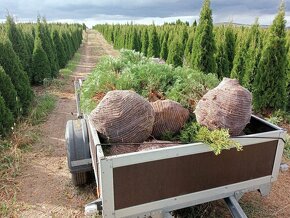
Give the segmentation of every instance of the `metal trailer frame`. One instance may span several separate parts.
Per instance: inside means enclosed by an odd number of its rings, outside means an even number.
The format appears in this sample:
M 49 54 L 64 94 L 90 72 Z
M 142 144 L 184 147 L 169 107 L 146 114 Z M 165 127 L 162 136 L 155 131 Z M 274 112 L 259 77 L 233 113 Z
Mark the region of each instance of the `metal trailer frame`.
M 104 155 L 98 135 L 90 120 L 88 119 L 90 139 L 90 148 L 92 156 L 92 161 L 95 174 L 98 182 L 97 185 L 100 189 L 100 197 L 102 204 L 102 209 L 103 217 L 141 217 L 167 213 L 171 211 L 199 204 L 220 199 L 226 198 L 226 201 L 234 211 L 240 215 L 234 217 L 245 217 L 239 208 L 237 202 L 245 192 L 259 190 L 263 196 L 267 195 L 270 191 L 272 182 L 276 181 L 278 176 L 284 145 L 282 138 L 285 138 L 285 131 L 280 128 L 275 126 L 277 130 L 269 132 L 249 135 L 235 139 L 244 146 L 250 146 L 256 143 L 267 142 L 279 137 L 276 153 L 273 169 L 271 175 L 241 182 L 198 192 L 157 201 L 117 210 L 114 207 L 114 182 L 113 171 L 115 168 L 142 163 L 172 158 L 177 158 L 188 155 L 211 152 L 207 144 L 199 143 L 195 143 L 139 152 L 105 157 Z M 87 214 L 91 207 L 86 207 Z M 255 117 L 263 122 L 265 121 Z M 249 136 L 254 137 L 249 139 Z M 269 123 L 266 124 L 273 126 Z
M 102 148 L 100 139 L 97 132 L 88 116 L 84 115 L 88 127 L 90 155 L 96 182 L 99 198 L 85 206 L 85 213 L 88 215 L 100 211 L 103 217 L 170 217 L 171 211 L 195 205 L 220 199 L 224 199 L 234 217 L 247 217 L 237 201 L 247 192 L 258 190 L 263 196 L 268 195 L 271 189 L 271 183 L 277 180 L 278 175 L 283 152 L 286 133 L 283 129 L 255 116 L 252 117 L 270 127 L 274 130 L 260 133 L 242 136 L 234 139 L 240 143 L 246 148 L 259 143 L 267 143 L 276 140 L 277 144 L 272 171 L 269 175 L 234 183 L 186 194 L 163 199 L 156 201 L 148 202 L 119 209 L 115 206 L 114 183 L 114 170 L 128 166 L 133 166 L 144 163 L 148 163 L 156 161 L 182 158 L 186 156 L 204 154 L 210 152 L 209 146 L 203 143 L 195 143 L 151 150 L 111 156 L 105 156 Z M 78 106 L 78 118 L 83 117 Z M 79 95 L 77 98 L 77 104 L 79 104 Z

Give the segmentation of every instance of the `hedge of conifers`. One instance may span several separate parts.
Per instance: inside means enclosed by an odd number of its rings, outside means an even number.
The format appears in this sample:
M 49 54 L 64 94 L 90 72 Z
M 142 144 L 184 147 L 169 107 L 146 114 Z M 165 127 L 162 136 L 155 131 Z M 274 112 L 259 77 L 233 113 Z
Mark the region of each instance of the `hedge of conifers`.
M 82 41 L 82 34 L 83 26 L 78 24 L 48 24 L 45 19 L 38 18 L 37 23 L 16 23 L 11 16 L 7 16 L 6 22 L 0 25 L 0 115 L 0 137 L 5 135 L 10 132 L 11 128 L 18 119 L 27 114 L 34 96 L 31 85 L 42 85 L 44 78 L 54 78 L 58 76 L 59 69 L 65 67 L 66 63 L 71 59 L 79 47 Z
M 272 25 L 266 28 L 260 27 L 257 20 L 255 24 L 251 26 L 241 26 L 233 24 L 217 25 L 213 25 L 212 14 L 210 6 L 210 0 L 205 0 L 204 5 L 201 11 L 199 22 L 194 22 L 192 26 L 187 22 L 178 21 L 174 23 L 167 23 L 160 26 L 154 25 L 138 25 L 128 24 L 122 25 L 118 24 L 112 25 L 107 24 L 101 25 L 96 25 L 94 28 L 103 34 L 106 39 L 114 45 L 116 49 L 125 48 L 142 52 L 145 56 L 152 57 L 159 57 L 165 60 L 169 64 L 176 66 L 187 66 L 191 68 L 199 70 L 207 74 L 210 73 L 216 74 L 221 80 L 224 76 L 238 79 L 241 84 L 253 93 L 253 102 L 255 111 L 265 111 L 290 108 L 290 31 L 286 29 L 285 10 L 285 6 L 283 1 Z

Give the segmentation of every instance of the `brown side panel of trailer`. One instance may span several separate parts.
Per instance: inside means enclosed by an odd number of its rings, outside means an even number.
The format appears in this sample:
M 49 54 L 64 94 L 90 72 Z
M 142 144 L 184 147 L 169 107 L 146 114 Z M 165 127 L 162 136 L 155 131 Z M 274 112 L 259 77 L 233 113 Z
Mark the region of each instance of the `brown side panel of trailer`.
M 213 152 L 209 152 L 167 159 L 114 168 L 113 168 L 115 209 L 120 209 L 151 202 L 187 194 L 244 181 L 271 175 L 275 158 L 278 141 L 273 141 L 245 146 L 243 150 L 239 152 L 234 149 L 223 151 L 220 155 L 216 156 Z

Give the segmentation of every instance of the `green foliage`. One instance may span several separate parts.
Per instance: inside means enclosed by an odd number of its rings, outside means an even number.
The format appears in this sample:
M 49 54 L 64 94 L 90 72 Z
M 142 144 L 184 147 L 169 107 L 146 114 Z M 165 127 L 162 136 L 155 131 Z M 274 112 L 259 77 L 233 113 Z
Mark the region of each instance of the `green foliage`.
M 240 84 L 242 84 L 244 75 L 245 73 L 245 65 L 247 61 L 246 59 L 246 55 L 248 46 L 246 39 L 242 38 L 244 39 L 240 39 L 240 41 L 236 48 L 236 54 L 233 63 L 233 67 L 231 73 L 231 78 L 235 78 L 239 80 Z
M 37 97 L 39 98 L 35 99 L 34 105 L 30 113 L 29 119 L 32 125 L 36 125 L 41 123 L 44 122 L 47 117 L 47 116 L 55 107 L 56 101 L 56 97 L 50 94 L 47 93 L 45 94 Z
M 3 68 L 6 73 L 10 78 L 17 92 L 18 97 L 20 102 L 20 106 L 22 114 L 27 114 L 28 110 L 28 109 L 33 98 L 33 93 L 29 83 L 29 80 L 27 75 L 22 69 L 19 59 L 17 55 L 14 51 L 11 42 L 5 37 L 1 37 L 0 35 L 0 64 Z
M 98 96 L 102 96 L 107 92 L 113 89 L 124 90 L 134 90 L 146 98 L 150 98 L 152 93 L 158 93 L 168 98 L 179 102 L 188 107 L 191 107 L 191 101 L 197 102 L 208 89 L 214 87 L 218 82 L 217 78 L 212 74 L 206 75 L 188 68 L 174 68 L 166 64 L 158 64 L 150 59 L 146 58 L 140 53 L 127 50 L 121 50 L 121 54 L 118 58 L 106 57 L 101 60 L 94 71 L 92 72 L 84 82 L 82 88 L 82 92 L 81 105 L 84 111 L 89 113 L 93 109 L 94 109 L 99 99 Z M 189 96 L 185 98 L 183 95 Z
M 239 143 L 230 139 L 230 135 L 228 130 L 226 129 L 209 130 L 209 129 L 201 125 L 194 121 L 195 122 L 187 123 L 186 126 L 181 130 L 180 135 L 180 140 L 185 143 L 196 142 L 202 142 L 209 145 L 212 151 L 217 155 L 218 155 L 225 149 L 230 149 L 234 147 L 239 151 L 242 150 L 242 145 Z
M 129 48 L 133 50 L 137 51 L 139 50 L 139 46 L 138 37 L 137 31 L 134 27 L 133 29 L 132 33 L 133 31 L 131 38 Z
M 66 57 L 63 45 L 60 38 L 59 32 L 55 29 L 54 29 L 52 33 L 52 37 L 54 45 L 56 49 L 56 56 L 59 63 L 59 65 L 62 69 L 64 67 L 66 63 L 66 58 L 64 57 Z
M 285 6 L 283 2 L 279 10 L 278 14 L 274 20 L 266 39 L 264 48 L 263 48 L 260 61 L 258 67 L 258 69 L 254 83 L 253 97 L 253 101 L 254 109 L 258 111 L 263 110 L 267 108 L 272 109 L 285 109 L 287 102 L 287 69 L 288 65 L 287 60 L 286 39 L 285 24 L 286 26 L 285 15 Z
M 58 59 L 62 60 L 64 66 L 79 46 L 82 40 L 82 26 L 78 24 L 47 24 L 45 20 L 40 21 L 40 18 L 37 24 L 29 23 L 15 23 L 12 17 L 8 15 L 5 24 L 0 25 L 0 64 L 3 68 L 5 72 L 9 77 L 14 87 L 14 90 L 5 77 L 8 85 L 1 87 L 1 90 L 4 98 L 8 107 L 16 118 L 18 116 L 16 110 L 21 115 L 27 115 L 30 104 L 33 98 L 33 93 L 29 83 L 34 83 L 33 78 L 36 75 L 34 69 L 36 65 L 42 65 L 41 60 L 38 64 L 37 57 L 33 60 L 33 52 L 34 50 L 34 57 L 36 56 L 51 55 L 52 61 L 48 58 L 50 67 L 53 61 L 55 71 L 48 76 L 44 76 L 49 77 L 56 76 L 58 72 Z M 41 75 L 48 73 L 49 69 L 48 67 L 38 67 L 37 76 L 45 77 Z M 61 52 L 57 52 L 65 43 L 69 43 L 71 48 L 70 53 L 63 50 Z M 39 55 L 39 38 L 43 41 L 40 45 L 46 44 L 46 49 L 41 50 Z M 66 35 L 66 41 L 59 35 Z M 15 95 L 15 89 L 17 94 L 16 98 L 12 97 Z M 39 84 L 41 79 L 37 79 L 36 79 Z M 7 100 L 8 98 L 14 100 Z M 14 102 L 17 101 L 18 105 Z
M 168 64 L 172 64 L 174 67 L 181 66 L 182 66 L 183 62 L 183 54 L 182 47 L 183 47 L 179 38 L 176 36 L 172 42 L 171 42 L 169 51 L 167 61 Z
M 0 138 L 4 136 L 10 132 L 12 127 L 13 127 L 14 122 L 13 115 L 9 109 L 9 108 L 6 107 L 5 102 L 0 92 L 0 112 L 1 116 L 0 117 Z
M 196 137 L 200 130 L 202 126 L 196 122 L 188 122 L 183 128 L 180 133 L 180 138 L 179 136 L 180 141 L 184 143 L 188 143 L 196 141 Z
M 215 57 L 217 65 L 217 69 L 216 73 L 221 80 L 224 77 L 229 77 L 230 72 L 229 71 L 230 67 L 229 56 L 228 48 L 226 38 L 226 32 L 225 28 L 221 28 L 220 32 L 219 33 L 219 40 L 217 43 L 217 50 L 216 57 Z
M 42 23 L 38 17 L 37 30 L 37 35 L 40 39 L 41 41 L 42 47 L 46 54 L 50 64 L 51 73 L 51 77 L 56 77 L 58 72 L 59 67 L 58 62 L 55 55 L 56 51 L 48 29 L 48 25 L 45 20 L 44 17 Z M 71 43 L 71 40 L 68 40 L 68 43 Z
M 51 70 L 49 61 L 47 56 L 42 46 L 41 39 L 37 36 L 36 36 L 34 49 L 32 57 L 33 78 L 33 83 L 36 84 L 42 84 L 44 79 L 47 78 L 51 78 Z
M 279 116 L 271 116 L 268 118 L 266 118 L 266 120 L 273 124 L 277 125 L 283 121 L 283 118 Z
M 189 37 L 186 43 L 184 54 L 185 58 L 185 64 L 186 66 L 190 66 L 191 64 L 191 58 L 193 46 L 194 34 L 194 29 L 189 29 L 190 32 Z
M 17 93 L 15 89 L 9 76 L 5 73 L 4 69 L 0 66 L 0 93 L 2 93 L 2 96 L 8 109 L 11 111 L 14 117 L 14 118 L 18 118 L 19 114 L 20 114 L 19 101 L 18 96 L 17 98 Z
M 18 29 L 14 21 L 12 16 L 8 15 L 6 18 L 6 24 L 7 34 L 12 44 L 13 48 L 13 49 L 18 56 L 21 63 L 21 67 L 26 71 L 29 77 L 30 78 L 31 78 L 31 74 L 29 66 L 30 60 L 30 55 L 29 50 L 23 35 L 21 31 L 21 29 Z
M 254 80 L 257 74 L 258 69 L 258 65 L 261 57 L 262 43 L 261 34 L 260 32 L 258 23 L 256 21 L 256 24 L 252 26 L 248 36 L 248 42 L 249 44 L 248 49 L 246 55 L 246 60 L 245 64 L 244 69 L 243 85 L 251 91 L 253 90 L 253 86 Z
M 178 102 L 188 109 L 194 110 L 196 104 L 208 90 L 213 88 L 217 86 L 219 82 L 216 76 L 212 74 L 205 74 L 199 71 L 193 70 L 189 68 L 176 68 L 174 72 L 175 72 L 176 78 L 175 82 L 169 88 L 166 92 L 166 96 L 170 99 Z
M 158 57 L 160 52 L 159 51 L 159 41 L 155 26 L 154 25 L 151 31 L 150 30 L 149 38 L 148 51 L 147 56 L 150 57 Z
M 285 139 L 286 142 L 284 146 L 284 153 L 283 153 L 286 158 L 289 159 L 290 159 L 290 136 L 288 133 L 286 136 L 286 141 Z
M 215 73 L 216 71 L 216 65 L 214 57 L 214 53 L 216 49 L 213 31 L 213 29 L 212 12 L 210 6 L 210 0 L 204 0 L 204 3 L 200 14 L 200 18 L 198 26 L 197 26 L 193 43 L 192 58 L 192 68 L 200 70 L 206 73 Z
M 278 125 L 283 122 L 290 124 L 290 114 L 285 111 L 280 110 L 276 110 L 278 111 L 275 111 L 271 114 L 269 118 L 266 118 L 266 120 L 267 120 L 271 123 L 276 124 L 274 125 Z
M 141 38 L 142 42 L 142 47 L 141 52 L 145 55 L 143 56 L 147 56 L 147 52 L 149 43 L 149 38 L 147 29 L 146 28 L 143 32 L 142 30 L 142 40 Z
M 161 48 L 160 57 L 164 60 L 166 61 L 168 57 L 168 34 L 165 34 L 162 44 Z
M 229 26 L 227 26 L 225 32 L 225 43 L 227 55 L 227 57 L 229 64 L 229 71 L 230 73 L 233 67 L 233 63 L 235 55 L 235 49 L 236 39 L 233 26 L 231 25 Z M 229 77 L 229 75 L 225 75 L 224 73 L 224 76 Z

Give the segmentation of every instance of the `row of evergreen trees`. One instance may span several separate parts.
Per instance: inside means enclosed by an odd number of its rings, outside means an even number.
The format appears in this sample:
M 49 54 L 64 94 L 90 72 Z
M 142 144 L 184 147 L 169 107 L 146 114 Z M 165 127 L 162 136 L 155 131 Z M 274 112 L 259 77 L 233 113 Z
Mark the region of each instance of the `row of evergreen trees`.
M 0 137 L 8 133 L 13 125 L 15 121 L 28 114 L 34 95 L 31 85 L 37 85 L 42 84 L 45 78 L 53 78 L 57 77 L 60 68 L 63 68 L 72 57 L 82 42 L 82 26 L 77 24 L 49 24 L 43 19 L 38 19 L 37 23 L 16 24 L 11 16 L 7 16 L 6 23 L 0 25 Z
M 282 2 L 277 15 L 271 27 L 267 28 L 261 28 L 257 20 L 255 24 L 250 27 L 238 26 L 231 24 L 217 26 L 213 26 L 212 13 L 210 6 L 210 0 L 204 0 L 204 4 L 200 14 L 199 23 L 194 22 L 192 26 L 179 20 L 174 24 L 165 24 L 161 26 L 149 25 L 135 25 L 131 24 L 121 25 L 96 25 L 94 28 L 101 32 L 108 41 L 112 43 L 116 49 L 125 48 L 140 51 L 149 57 L 159 57 L 165 60 L 166 62 L 175 66 L 186 66 L 203 71 L 205 73 L 215 73 L 220 79 L 223 77 L 230 77 L 239 79 L 240 83 L 253 92 L 254 102 L 254 109 L 258 111 L 262 111 L 266 109 L 285 109 L 288 101 L 288 108 L 290 105 L 290 87 L 289 83 L 290 79 L 290 31 L 286 31 L 285 12 L 285 7 L 283 2 Z

